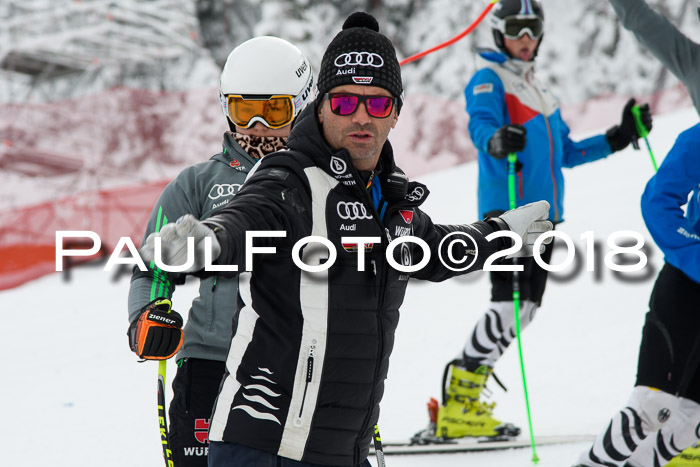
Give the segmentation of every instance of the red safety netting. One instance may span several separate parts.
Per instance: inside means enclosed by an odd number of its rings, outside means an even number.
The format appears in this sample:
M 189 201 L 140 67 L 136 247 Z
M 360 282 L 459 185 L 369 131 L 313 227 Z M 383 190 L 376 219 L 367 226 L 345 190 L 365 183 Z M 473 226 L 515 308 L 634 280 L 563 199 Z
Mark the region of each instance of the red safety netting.
M 56 231 L 88 230 L 96 233 L 101 239 L 101 252 L 90 257 L 70 259 L 75 262 L 93 259 L 102 254 L 111 254 L 120 237 L 130 237 L 135 245 L 139 246 L 153 205 L 168 181 L 157 181 L 138 186 L 106 191 L 88 192 L 60 200 L 45 202 L 37 205 L 0 214 L 0 290 L 17 286 L 27 281 L 57 270 L 56 247 Z M 64 249 L 88 249 L 93 246 L 92 240 L 75 237 L 66 237 L 62 243 Z

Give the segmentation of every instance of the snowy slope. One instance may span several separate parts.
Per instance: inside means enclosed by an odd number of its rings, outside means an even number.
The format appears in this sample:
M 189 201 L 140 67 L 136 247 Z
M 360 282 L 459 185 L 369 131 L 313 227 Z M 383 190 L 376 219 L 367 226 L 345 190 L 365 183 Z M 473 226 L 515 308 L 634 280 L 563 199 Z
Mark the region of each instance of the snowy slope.
M 70 283 L 55 274 L 0 294 L 0 309 L 3 313 L 0 345 L 5 357 L 0 388 L 4 406 L 0 435 L 0 465 L 25 466 L 162 466 L 156 410 L 156 363 L 138 363 L 127 347 L 126 326 L 127 277 L 112 282 L 112 275 L 95 266 L 76 269 Z M 581 271 L 569 282 L 550 281 L 541 313 L 524 334 L 523 342 L 535 435 L 595 434 L 626 399 L 633 383 L 640 332 L 653 279 L 663 257 L 652 244 L 651 277 L 638 283 L 622 283 L 603 265 L 599 282 L 592 273 Z M 489 284 L 485 275 L 476 275 L 440 284 L 412 283 L 406 296 L 382 408 L 380 426 L 384 440 L 407 437 L 426 423 L 425 401 L 438 393 L 443 364 L 458 353 L 469 330 L 487 304 Z M 635 230 L 651 241 L 640 216 L 639 197 L 653 170 L 645 152 L 628 150 L 599 162 L 567 171 L 566 222 L 558 228 L 574 240 L 579 260 L 585 258 L 580 233 L 592 230 L 606 253 L 605 238 L 617 230 Z M 420 178 L 433 190 L 425 208 L 439 222 L 468 222 L 476 219 L 476 165 L 468 164 Z M 526 466 L 531 462 L 528 449 L 501 452 L 388 458 L 388 466 Z M 494 387 L 498 416 L 527 427 L 516 352 L 512 347 L 499 363 L 495 371 L 510 389 L 507 394 Z M 678 133 L 698 121 L 693 108 L 657 118 L 650 141 L 660 161 L 669 149 Z M 541 467 L 570 466 L 585 445 L 538 448 Z M 197 290 L 193 282 L 177 289 L 174 301 L 176 309 L 183 311 Z M 169 363 L 169 381 L 174 373 L 174 362 Z

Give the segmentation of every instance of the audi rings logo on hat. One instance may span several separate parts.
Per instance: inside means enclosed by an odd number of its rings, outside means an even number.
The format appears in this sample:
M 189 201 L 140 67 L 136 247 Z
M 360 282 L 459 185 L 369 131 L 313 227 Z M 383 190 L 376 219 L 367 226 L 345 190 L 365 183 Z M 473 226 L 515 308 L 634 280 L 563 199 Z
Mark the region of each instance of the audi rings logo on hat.
M 210 190 L 208 197 L 213 200 L 225 197 L 230 197 L 236 195 L 241 188 L 241 184 L 214 184 Z
M 372 52 L 348 52 L 340 55 L 334 61 L 335 66 L 339 68 L 347 66 L 369 66 L 377 68 L 384 66 L 384 60 L 379 54 Z
M 341 219 L 345 220 L 349 220 L 372 219 L 372 215 L 368 213 L 365 205 L 361 202 L 339 202 L 337 205 L 337 213 Z

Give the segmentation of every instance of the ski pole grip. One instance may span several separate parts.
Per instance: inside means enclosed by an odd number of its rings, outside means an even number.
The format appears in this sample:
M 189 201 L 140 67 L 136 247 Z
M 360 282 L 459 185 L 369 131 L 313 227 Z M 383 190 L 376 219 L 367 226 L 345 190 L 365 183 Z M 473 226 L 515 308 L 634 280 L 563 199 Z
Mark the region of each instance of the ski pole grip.
M 632 114 L 633 114 L 636 130 L 640 137 L 644 138 L 648 136 L 649 132 L 642 122 L 641 117 L 641 111 L 639 105 L 634 105 L 631 110 Z

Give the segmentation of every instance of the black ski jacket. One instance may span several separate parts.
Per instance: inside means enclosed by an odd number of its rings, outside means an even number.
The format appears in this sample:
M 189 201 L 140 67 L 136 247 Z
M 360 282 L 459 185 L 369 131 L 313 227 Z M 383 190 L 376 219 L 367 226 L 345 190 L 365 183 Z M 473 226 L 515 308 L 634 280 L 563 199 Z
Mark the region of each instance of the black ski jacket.
M 245 231 L 284 231 L 284 236 L 253 241 L 253 247 L 275 247 L 275 252 L 253 254 L 252 271 L 240 273 L 240 316 L 227 361 L 227 371 L 212 415 L 209 440 L 238 443 L 308 463 L 355 467 L 367 457 L 373 429 L 377 421 L 401 306 L 409 277 L 438 281 L 481 268 L 489 255 L 507 246 L 502 238 L 487 243 L 484 236 L 507 227 L 500 219 L 466 225 L 435 225 L 419 207 L 429 193 L 425 185 L 409 182 L 405 196 L 375 205 L 346 150 L 333 150 L 322 136 L 313 105 L 301 114 L 287 142 L 290 150 L 266 156 L 227 208 L 203 222 L 214 229 L 223 251 L 215 263 L 237 265 L 242 272 L 246 264 Z M 391 240 L 411 235 L 424 241 L 430 253 L 430 259 L 416 243 L 396 243 L 391 255 L 398 265 L 422 267 L 408 274 L 391 266 L 385 257 Z M 386 187 L 388 174 L 401 171 L 395 166 L 391 146 L 387 141 L 380 156 L 382 171 L 377 182 Z M 442 239 L 452 233 L 463 241 L 451 254 L 456 260 L 467 258 L 464 263 L 447 263 L 456 269 L 472 263 L 466 271 L 453 271 L 441 263 L 449 260 L 446 242 L 439 248 Z M 294 262 L 295 255 L 309 266 L 333 266 L 321 272 L 303 272 Z M 329 241 L 330 249 L 316 242 L 303 245 L 298 241 L 312 235 Z M 363 251 L 347 237 L 362 237 Z M 364 260 L 364 268 L 359 267 L 359 259 Z

